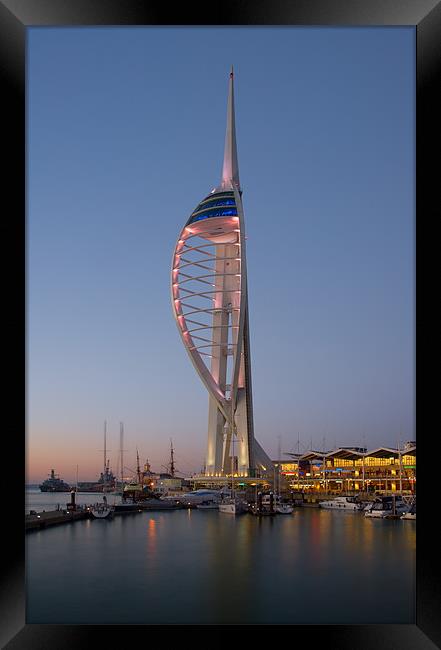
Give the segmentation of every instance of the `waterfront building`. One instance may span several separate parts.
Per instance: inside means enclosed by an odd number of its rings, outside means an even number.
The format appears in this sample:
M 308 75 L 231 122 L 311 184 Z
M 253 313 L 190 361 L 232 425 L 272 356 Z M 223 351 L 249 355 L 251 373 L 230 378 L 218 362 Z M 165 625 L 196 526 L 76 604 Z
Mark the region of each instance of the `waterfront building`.
M 197 204 L 180 233 L 174 250 L 171 275 L 171 296 L 173 313 L 185 348 L 209 395 L 208 436 L 205 471 L 201 476 L 191 477 L 194 482 L 211 480 L 215 482 L 232 475 L 244 479 L 262 480 L 273 472 L 272 462 L 254 437 L 248 304 L 245 225 L 240 182 L 236 141 L 234 98 L 234 76 L 231 70 L 229 81 L 224 158 L 220 183 Z
M 403 448 L 378 447 L 369 451 L 359 447 L 340 447 L 328 452 L 310 451 L 303 454 L 288 453 L 290 460 L 280 460 L 280 473 L 283 478 L 283 485 L 293 490 L 309 491 L 350 492 L 370 492 L 391 493 L 400 492 L 411 494 L 416 493 L 416 443 L 412 441 L 405 444 Z
M 182 493 L 183 479 L 177 477 L 173 477 L 169 474 L 161 474 L 156 480 L 152 488 L 155 492 L 163 495 L 169 494 Z

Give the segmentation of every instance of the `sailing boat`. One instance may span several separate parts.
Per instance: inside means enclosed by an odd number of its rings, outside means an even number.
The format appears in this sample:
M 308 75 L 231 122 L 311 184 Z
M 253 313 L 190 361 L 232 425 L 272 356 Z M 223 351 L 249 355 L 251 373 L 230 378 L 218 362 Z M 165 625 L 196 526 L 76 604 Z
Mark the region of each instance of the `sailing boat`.
M 280 466 L 281 454 L 280 435 L 279 437 L 278 457 L 277 472 L 277 491 L 275 497 L 275 501 L 274 508 L 276 513 L 281 514 L 293 514 L 293 508 L 290 504 L 281 502 L 280 487 Z
M 90 508 L 91 515 L 95 518 L 102 519 L 111 517 L 113 514 L 114 508 L 107 503 L 106 496 L 103 496 L 103 503 L 97 503 Z
M 232 444 L 231 461 L 231 476 L 232 480 L 231 491 L 231 496 L 224 499 L 222 501 L 219 505 L 219 511 L 224 513 L 236 515 L 245 513 L 247 511 L 246 504 L 235 495 L 234 484 L 234 433 L 232 430 L 231 437 Z
M 125 484 L 123 490 L 123 495 L 122 499 L 123 503 L 127 497 L 130 497 L 134 504 L 140 497 L 142 495 L 144 486 L 142 481 L 138 449 L 136 449 L 137 466 L 136 475 L 136 479 L 134 476 L 131 481 Z

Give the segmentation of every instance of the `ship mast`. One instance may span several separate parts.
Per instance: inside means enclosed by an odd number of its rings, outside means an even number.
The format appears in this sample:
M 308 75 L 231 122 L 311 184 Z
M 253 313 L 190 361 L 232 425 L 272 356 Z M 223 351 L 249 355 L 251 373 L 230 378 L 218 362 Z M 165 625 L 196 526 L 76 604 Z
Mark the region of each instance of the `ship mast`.
M 139 454 L 138 449 L 136 450 L 137 454 L 137 471 L 138 483 L 141 484 L 141 473 L 139 459 Z
M 170 439 L 171 448 L 170 453 L 170 473 L 173 478 L 175 473 L 174 458 L 173 453 L 174 453 L 172 441 L 172 439 Z
M 121 490 L 123 490 L 123 443 L 124 427 L 122 422 L 120 422 L 120 455 L 121 475 Z
M 108 451 L 107 446 L 107 422 L 105 419 L 104 424 L 104 449 L 102 450 L 104 454 L 103 461 L 104 461 L 103 466 L 102 479 L 104 483 L 105 483 L 108 477 L 109 470 L 110 460 L 108 462 L 107 455 Z

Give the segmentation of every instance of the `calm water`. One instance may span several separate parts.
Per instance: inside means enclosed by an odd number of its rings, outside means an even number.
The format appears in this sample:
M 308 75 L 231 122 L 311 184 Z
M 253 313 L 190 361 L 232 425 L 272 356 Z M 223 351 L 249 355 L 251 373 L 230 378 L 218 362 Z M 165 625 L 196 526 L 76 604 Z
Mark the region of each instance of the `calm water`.
M 30 487 L 26 489 L 25 500 L 25 514 L 29 514 L 30 509 L 39 512 L 44 511 L 49 511 L 57 509 L 58 504 L 62 510 L 66 508 L 66 504 L 71 502 L 71 496 L 70 492 L 60 493 L 42 493 L 38 488 Z M 85 504 L 88 505 L 103 501 L 103 493 L 78 493 L 76 496 L 76 503 L 81 505 Z M 111 494 L 105 494 L 108 504 L 121 503 L 121 497 Z
M 141 513 L 116 517 L 112 520 L 86 520 L 27 534 L 27 623 L 94 624 L 252 623 L 311 624 L 414 623 L 415 561 L 415 522 L 370 520 L 357 513 L 298 508 L 293 514 L 260 519 L 251 515 L 234 517 L 214 511 L 180 510 L 171 512 Z

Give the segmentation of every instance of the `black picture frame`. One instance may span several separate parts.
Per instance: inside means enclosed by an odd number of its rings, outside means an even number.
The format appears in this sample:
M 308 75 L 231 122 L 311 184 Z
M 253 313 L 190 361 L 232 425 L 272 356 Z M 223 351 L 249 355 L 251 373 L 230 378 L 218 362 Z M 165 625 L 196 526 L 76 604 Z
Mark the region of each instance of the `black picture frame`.
M 2 185 L 3 215 L 2 223 L 4 248 L 13 253 L 6 263 L 3 276 L 6 293 L 4 297 L 6 332 L 3 338 L 4 346 L 10 354 L 8 381 L 5 388 L 7 419 L 5 435 L 13 444 L 7 455 L 3 485 L 6 502 L 3 515 L 4 570 L 1 588 L 0 637 L 1 646 L 13 650 L 20 648 L 67 649 L 131 643 L 133 633 L 146 640 L 146 629 L 159 626 L 31 625 L 25 623 L 25 540 L 21 497 L 25 482 L 25 440 L 26 420 L 20 416 L 22 403 L 20 396 L 25 395 L 22 369 L 26 366 L 24 293 L 25 286 L 26 246 L 25 148 L 25 72 L 26 30 L 30 26 L 119 25 L 229 25 L 414 26 L 416 30 L 416 212 L 419 223 L 430 224 L 430 217 L 437 217 L 438 167 L 430 162 L 441 152 L 439 129 L 441 106 L 437 93 L 441 63 L 441 2 L 434 0 L 268 0 L 252 0 L 203 5 L 182 3 L 171 9 L 166 5 L 136 0 L 0 0 L 0 66 L 2 82 L 4 172 Z M 285 637 L 285 642 L 297 644 L 298 627 L 315 645 L 333 648 L 423 650 L 441 646 L 441 607 L 439 571 L 439 554 L 430 551 L 431 530 L 429 494 L 436 494 L 436 476 L 421 471 L 419 479 L 419 519 L 417 534 L 416 624 L 412 625 L 298 626 Z M 183 633 L 192 632 L 192 643 L 207 639 L 205 630 L 192 626 L 176 626 L 182 643 Z M 425 432 L 418 439 L 421 466 L 431 458 L 430 442 Z

